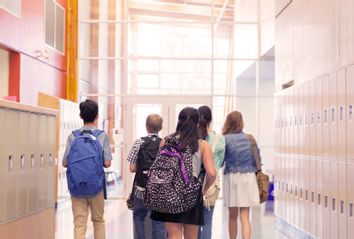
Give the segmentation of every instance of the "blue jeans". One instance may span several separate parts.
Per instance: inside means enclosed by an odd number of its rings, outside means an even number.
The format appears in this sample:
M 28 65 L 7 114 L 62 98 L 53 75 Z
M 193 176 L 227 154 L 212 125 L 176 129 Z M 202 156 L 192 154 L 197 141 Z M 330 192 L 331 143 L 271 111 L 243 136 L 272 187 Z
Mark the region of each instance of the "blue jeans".
M 210 210 L 204 207 L 203 212 L 204 210 L 204 221 L 205 225 L 204 226 L 200 226 L 199 229 L 198 235 L 198 239 L 211 239 L 212 231 L 212 221 L 214 209 L 214 206 L 212 206 L 211 205 Z
M 134 199 L 133 218 L 136 235 L 136 239 L 145 239 L 145 219 L 149 211 L 144 205 L 143 200 L 136 197 Z M 167 234 L 166 231 L 164 223 L 159 221 L 152 220 L 152 239 L 165 239 Z

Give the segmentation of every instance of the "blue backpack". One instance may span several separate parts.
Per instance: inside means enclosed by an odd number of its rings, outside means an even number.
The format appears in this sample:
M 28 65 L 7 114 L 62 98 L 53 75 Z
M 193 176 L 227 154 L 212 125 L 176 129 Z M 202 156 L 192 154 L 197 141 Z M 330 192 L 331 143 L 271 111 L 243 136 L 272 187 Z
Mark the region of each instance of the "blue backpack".
M 103 131 L 96 129 L 87 133 L 87 131 L 76 130 L 72 132 L 75 138 L 71 144 L 71 147 L 67 158 L 68 164 L 67 172 L 68 186 L 71 195 L 77 197 L 88 197 L 96 195 L 103 190 L 105 180 L 103 166 L 103 152 L 102 147 L 98 141 L 98 137 Z

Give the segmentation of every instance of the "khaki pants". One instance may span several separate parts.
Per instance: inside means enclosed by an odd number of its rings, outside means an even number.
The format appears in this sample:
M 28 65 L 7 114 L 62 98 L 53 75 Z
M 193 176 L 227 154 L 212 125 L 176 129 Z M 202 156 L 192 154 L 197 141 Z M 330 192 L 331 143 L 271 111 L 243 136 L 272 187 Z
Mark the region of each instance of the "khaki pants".
M 96 196 L 92 198 L 79 198 L 71 197 L 73 215 L 74 217 L 74 239 L 86 239 L 87 220 L 90 207 L 91 215 L 91 221 L 93 222 L 94 232 L 94 239 L 105 239 L 105 232 L 104 209 L 104 200 L 103 191 Z

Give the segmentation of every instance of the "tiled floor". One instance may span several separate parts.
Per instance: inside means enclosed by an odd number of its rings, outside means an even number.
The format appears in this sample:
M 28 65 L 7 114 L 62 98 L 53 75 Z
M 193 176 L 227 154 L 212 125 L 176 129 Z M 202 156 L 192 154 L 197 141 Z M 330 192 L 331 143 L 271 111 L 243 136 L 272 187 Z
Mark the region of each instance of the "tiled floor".
M 128 239 L 133 238 L 132 223 L 132 214 L 130 210 L 128 210 L 125 204 L 125 200 L 110 200 L 106 201 L 105 209 L 106 227 L 106 231 L 107 239 L 122 239 L 120 238 Z M 273 213 L 273 202 L 267 202 L 267 204 L 257 207 L 252 210 L 252 239 L 289 239 L 276 229 L 276 218 Z M 70 201 L 60 204 L 57 211 L 56 220 L 56 239 L 72 239 L 73 223 Z M 213 227 L 213 238 L 218 239 L 224 239 L 228 238 L 227 227 L 227 209 L 223 207 L 221 199 L 217 204 L 214 214 Z M 91 222 L 88 222 L 87 239 L 93 239 L 93 230 Z

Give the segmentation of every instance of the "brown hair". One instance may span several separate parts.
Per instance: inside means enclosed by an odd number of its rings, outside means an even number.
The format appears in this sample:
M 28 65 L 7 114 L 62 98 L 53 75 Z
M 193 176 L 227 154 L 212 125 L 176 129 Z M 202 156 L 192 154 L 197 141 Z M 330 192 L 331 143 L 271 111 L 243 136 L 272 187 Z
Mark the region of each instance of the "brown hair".
M 162 128 L 162 124 L 163 120 L 161 116 L 157 114 L 151 114 L 147 116 L 146 121 L 146 128 L 149 133 L 158 133 Z
M 234 111 L 228 114 L 222 130 L 223 135 L 231 133 L 238 133 L 242 131 L 244 126 L 242 114 L 241 113 L 237 111 Z

